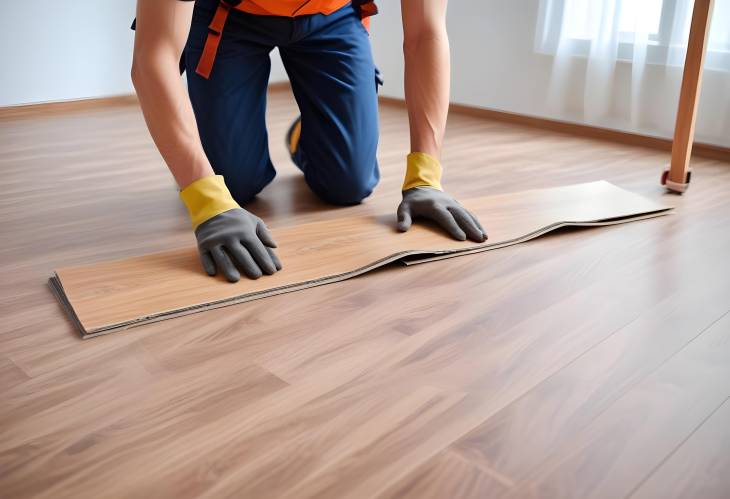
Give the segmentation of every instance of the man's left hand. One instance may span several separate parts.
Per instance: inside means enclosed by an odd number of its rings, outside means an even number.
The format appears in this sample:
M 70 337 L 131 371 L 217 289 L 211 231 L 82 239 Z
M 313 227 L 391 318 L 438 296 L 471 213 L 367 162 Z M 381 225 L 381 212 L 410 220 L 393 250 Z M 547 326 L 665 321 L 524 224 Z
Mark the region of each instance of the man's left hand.
M 487 238 L 486 232 L 476 218 L 449 194 L 434 188 L 425 187 L 416 187 L 403 191 L 403 199 L 397 210 L 398 229 L 403 232 L 407 231 L 410 227 L 414 218 L 423 218 L 433 220 L 456 240 L 463 240 L 469 239 L 475 242 L 484 242 Z

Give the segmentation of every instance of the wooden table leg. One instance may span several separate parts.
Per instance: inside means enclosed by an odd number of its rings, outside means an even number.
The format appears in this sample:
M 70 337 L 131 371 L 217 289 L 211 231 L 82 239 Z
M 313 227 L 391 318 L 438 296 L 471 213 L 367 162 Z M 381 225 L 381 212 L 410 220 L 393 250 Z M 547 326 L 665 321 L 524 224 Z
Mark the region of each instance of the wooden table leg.
M 693 142 L 697 108 L 699 98 L 703 63 L 709 34 L 711 12 L 714 0 L 695 0 L 693 10 L 677 113 L 672 149 L 671 163 L 669 168 L 663 172 L 661 181 L 669 190 L 680 193 L 684 192 L 688 187 L 691 176 L 689 165 Z

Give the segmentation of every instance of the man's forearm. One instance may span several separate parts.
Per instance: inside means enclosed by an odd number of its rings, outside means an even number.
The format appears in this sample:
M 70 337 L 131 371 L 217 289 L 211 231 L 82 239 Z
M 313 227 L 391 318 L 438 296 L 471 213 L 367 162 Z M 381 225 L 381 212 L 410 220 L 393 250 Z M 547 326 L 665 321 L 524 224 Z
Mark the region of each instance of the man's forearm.
M 197 179 L 214 174 L 202 147 L 190 101 L 179 76 L 178 61 L 190 23 L 190 7 L 175 1 L 172 14 L 155 7 L 149 8 L 149 0 L 138 2 L 138 19 L 132 77 L 146 122 L 154 141 L 181 189 Z M 159 33 L 168 33 L 167 37 L 161 38 Z
M 179 79 L 170 80 L 169 76 L 159 67 L 149 67 L 144 70 L 144 77 L 135 77 L 135 86 L 147 125 L 154 141 L 181 189 L 195 180 L 205 176 L 213 175 L 212 169 L 202 148 L 195 123 L 195 119 L 189 102 Z
M 410 128 L 411 151 L 425 152 L 439 159 L 447 117 L 449 101 L 450 67 L 449 44 L 445 24 L 422 26 L 413 36 L 406 33 L 404 43 L 405 67 L 405 94 L 408 111 Z

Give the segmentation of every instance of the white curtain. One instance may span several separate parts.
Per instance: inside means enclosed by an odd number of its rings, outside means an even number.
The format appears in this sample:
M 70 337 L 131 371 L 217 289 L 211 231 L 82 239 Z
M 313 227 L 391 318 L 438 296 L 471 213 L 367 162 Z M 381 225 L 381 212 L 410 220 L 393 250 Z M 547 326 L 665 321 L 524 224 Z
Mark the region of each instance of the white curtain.
M 628 125 L 640 129 L 640 114 L 645 73 L 649 64 L 665 67 L 667 77 L 679 86 L 686 49 L 693 4 L 693 0 L 541 0 L 536 40 L 537 50 L 554 56 L 553 75 L 549 91 L 550 101 L 556 111 L 564 110 L 570 100 L 575 105 L 575 95 L 565 91 L 576 86 L 574 81 L 569 81 L 575 73 L 575 64 L 585 64 L 582 107 L 584 122 L 606 126 L 611 120 L 612 98 L 617 94 L 614 85 L 617 62 L 629 62 L 631 71 L 630 98 L 627 115 L 613 117 L 619 127 Z M 715 0 L 705 69 L 730 72 L 730 0 Z M 730 98 L 720 96 L 725 112 L 730 113 Z

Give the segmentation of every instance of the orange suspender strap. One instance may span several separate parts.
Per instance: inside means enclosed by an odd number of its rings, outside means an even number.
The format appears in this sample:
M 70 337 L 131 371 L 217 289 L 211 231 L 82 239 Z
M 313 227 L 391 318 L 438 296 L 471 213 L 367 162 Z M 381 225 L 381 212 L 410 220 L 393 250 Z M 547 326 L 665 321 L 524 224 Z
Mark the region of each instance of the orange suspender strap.
M 204 46 L 203 51 L 196 68 L 196 73 L 204 78 L 208 79 L 211 73 L 221 39 L 224 26 L 231 9 L 229 4 L 221 0 L 219 3 L 213 18 L 209 26 L 209 32 Z

